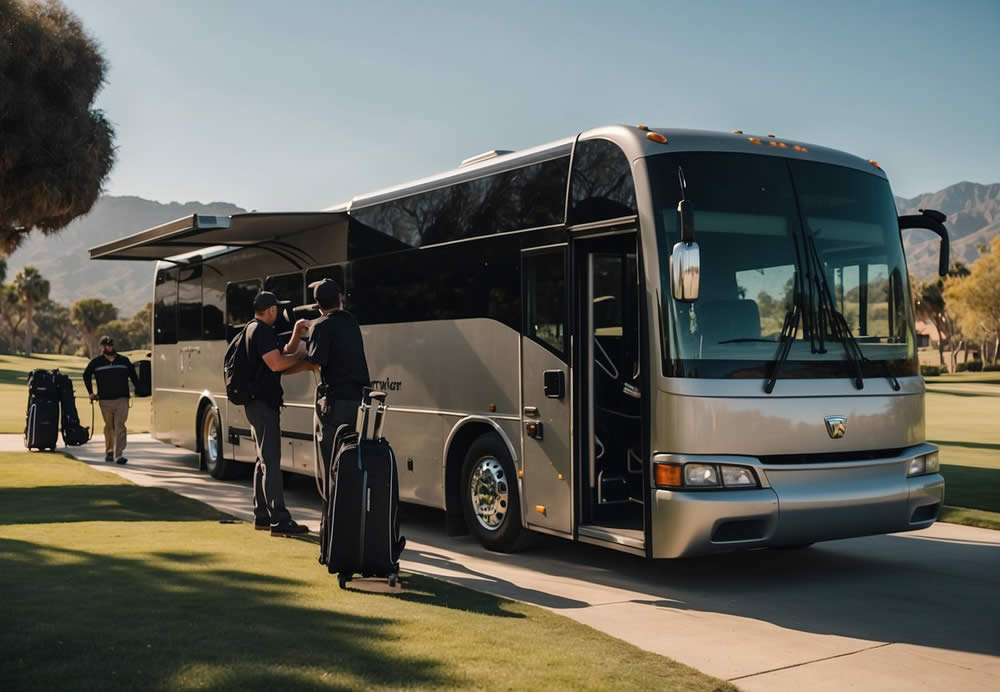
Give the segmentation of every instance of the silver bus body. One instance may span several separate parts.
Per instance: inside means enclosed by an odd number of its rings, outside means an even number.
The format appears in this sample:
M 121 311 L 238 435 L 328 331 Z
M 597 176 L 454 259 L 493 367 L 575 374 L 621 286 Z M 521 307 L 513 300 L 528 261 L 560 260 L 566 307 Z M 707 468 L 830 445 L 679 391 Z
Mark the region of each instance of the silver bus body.
M 228 339 L 248 316 L 232 305 L 264 285 L 292 286 L 301 305 L 309 278 L 333 274 L 348 287 L 348 310 L 357 308 L 374 385 L 387 391 L 390 410 L 386 430 L 398 457 L 401 500 L 446 510 L 450 519 L 460 518 L 469 492 L 461 467 L 474 440 L 491 433 L 509 456 L 516 474 L 502 498 L 519 500 L 521 527 L 659 559 L 770 546 L 798 546 L 818 541 L 926 528 L 938 518 L 945 485 L 939 473 L 911 473 L 937 450 L 925 440 L 923 379 L 907 365 L 894 389 L 891 378 L 867 372 L 860 390 L 847 374 L 810 376 L 810 358 L 827 371 L 843 362 L 840 343 L 828 343 L 829 356 L 805 354 L 770 394 L 764 391 L 758 365 L 730 364 L 734 374 L 702 373 L 730 362 L 725 358 L 703 359 L 704 336 L 691 360 L 684 350 L 717 306 L 755 301 L 718 296 L 671 306 L 667 242 L 674 198 L 664 207 L 661 155 L 675 155 L 667 169 L 689 154 L 753 157 L 752 162 L 803 161 L 886 180 L 874 163 L 835 150 L 782 139 L 710 132 L 610 126 L 527 151 L 485 157 L 453 171 L 357 198 L 324 212 L 184 219 L 91 250 L 92 258 L 156 260 L 152 435 L 160 440 L 234 462 L 254 462 L 255 454 L 245 414 L 226 401 L 221 366 Z M 527 176 L 528 166 L 556 166 L 566 165 L 562 215 L 535 227 L 498 229 L 488 236 L 434 238 L 432 226 L 415 226 L 392 203 L 445 189 L 496 175 Z M 313 473 L 312 399 L 314 375 L 284 376 L 283 469 Z M 615 216 L 614 206 L 577 204 L 572 187 L 587 177 L 587 155 L 598 159 L 605 142 L 620 150 L 635 190 L 622 197 L 635 211 Z M 901 337 L 862 341 L 867 354 L 885 346 L 903 352 L 906 330 L 913 334 L 908 285 L 887 277 L 888 303 L 888 329 Z M 663 485 L 657 467 L 676 473 L 743 473 L 749 487 Z M 840 303 L 866 294 L 867 259 L 837 267 Z M 477 280 L 457 279 L 452 293 L 471 295 L 468 306 L 440 292 L 433 277 L 473 261 Z M 704 211 L 705 238 L 737 217 L 722 201 L 717 212 Z M 748 364 L 772 360 L 777 342 L 761 336 L 760 353 L 748 344 Z M 743 224 L 774 236 L 780 214 L 767 214 Z M 561 299 L 540 294 L 562 262 Z M 698 215 L 697 165 L 682 171 Z M 374 231 L 383 223 L 405 226 L 389 244 Z M 760 304 L 778 282 L 749 277 L 747 286 L 761 287 Z M 538 316 L 562 300 L 563 324 Z M 704 260 L 702 286 L 711 288 L 716 267 Z M 176 320 L 178 334 L 163 336 L 156 321 Z M 411 290 L 395 282 L 397 274 L 412 271 Z M 858 242 L 844 242 L 843 257 L 856 257 Z M 219 427 L 206 431 L 207 413 L 217 416 Z M 169 306 L 172 280 L 180 307 Z M 849 290 L 846 274 L 859 277 Z

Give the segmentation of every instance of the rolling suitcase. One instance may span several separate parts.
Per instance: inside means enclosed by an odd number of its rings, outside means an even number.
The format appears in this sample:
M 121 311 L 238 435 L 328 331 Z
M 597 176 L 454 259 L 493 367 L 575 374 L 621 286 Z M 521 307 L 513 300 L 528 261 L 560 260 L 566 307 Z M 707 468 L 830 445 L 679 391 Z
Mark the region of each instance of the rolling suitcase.
M 28 376 L 29 394 L 24 437 L 26 449 L 53 450 L 57 447 L 59 425 L 59 395 L 53 374 L 46 370 L 32 370 Z
M 382 434 L 386 409 L 384 392 L 366 393 L 359 410 L 357 432 L 348 432 L 341 428 L 333 462 L 329 466 L 321 541 L 320 561 L 327 565 L 329 573 L 337 573 L 340 587 L 344 588 L 355 575 L 385 577 L 391 587 L 398 582 L 399 558 L 406 541 L 400 536 L 398 513 L 399 495 L 396 463 L 392 448 Z M 373 433 L 368 437 L 369 417 L 373 418 Z
M 87 443 L 90 438 L 90 433 L 93 428 L 93 405 L 92 407 L 92 424 L 90 428 L 81 426 L 75 400 L 75 396 L 71 379 L 56 369 L 53 373 L 55 386 L 59 394 L 61 413 L 61 425 L 63 441 L 68 446 L 78 446 Z
M 137 398 L 150 397 L 152 389 L 151 382 L 151 360 L 139 360 L 134 363 L 134 366 L 137 378 L 139 384 L 135 386 L 135 395 Z

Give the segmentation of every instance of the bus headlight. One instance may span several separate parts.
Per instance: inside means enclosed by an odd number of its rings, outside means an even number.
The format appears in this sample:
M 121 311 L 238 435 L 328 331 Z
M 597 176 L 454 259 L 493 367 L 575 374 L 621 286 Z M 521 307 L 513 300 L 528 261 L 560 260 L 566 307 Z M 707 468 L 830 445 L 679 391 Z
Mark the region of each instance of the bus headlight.
M 672 463 L 654 463 L 654 479 L 656 487 L 677 489 L 688 488 L 693 489 L 702 488 L 706 489 L 717 488 L 754 488 L 761 487 L 756 475 L 750 467 L 723 464 L 691 463 L 686 464 Z
M 716 466 L 707 464 L 689 463 L 684 466 L 684 483 L 685 487 L 716 487 L 720 485 L 719 474 L 718 470 Z
M 758 483 L 754 472 L 748 467 L 725 465 L 720 466 L 723 483 L 725 487 L 757 487 Z
M 936 451 L 913 458 L 909 461 L 907 475 L 910 477 L 940 472 L 939 455 Z

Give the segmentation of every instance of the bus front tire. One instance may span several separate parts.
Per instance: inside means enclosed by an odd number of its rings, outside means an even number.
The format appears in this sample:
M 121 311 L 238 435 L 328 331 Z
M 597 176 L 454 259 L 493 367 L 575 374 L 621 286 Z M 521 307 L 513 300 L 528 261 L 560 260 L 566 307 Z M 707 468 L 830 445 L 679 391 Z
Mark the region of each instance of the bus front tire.
M 204 409 L 199 427 L 200 442 L 202 464 L 211 476 L 219 480 L 228 480 L 236 478 L 240 475 L 240 463 L 224 459 L 221 425 L 217 411 L 213 406 L 209 406 Z
M 462 506 L 466 524 L 470 532 L 489 550 L 504 552 L 516 550 L 522 535 L 520 500 L 516 473 L 508 450 L 501 439 L 494 433 L 486 433 L 477 438 L 470 446 L 465 457 L 462 474 Z

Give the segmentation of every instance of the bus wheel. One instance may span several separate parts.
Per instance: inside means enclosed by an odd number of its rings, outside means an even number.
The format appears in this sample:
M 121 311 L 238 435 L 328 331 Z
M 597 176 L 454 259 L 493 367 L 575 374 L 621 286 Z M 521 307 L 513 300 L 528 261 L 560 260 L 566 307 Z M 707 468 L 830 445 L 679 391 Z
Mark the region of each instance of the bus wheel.
M 237 463 L 225 460 L 223 453 L 223 441 L 221 431 L 221 425 L 216 408 L 210 405 L 204 411 L 199 429 L 202 461 L 206 469 L 212 477 L 221 480 L 235 478 L 238 474 Z
M 514 550 L 522 532 L 520 504 L 517 481 L 510 454 L 500 438 L 495 433 L 486 433 L 477 438 L 468 449 L 463 466 L 462 483 L 463 511 L 468 528 L 487 549 L 504 552 Z

